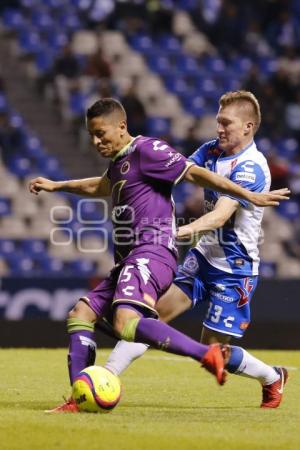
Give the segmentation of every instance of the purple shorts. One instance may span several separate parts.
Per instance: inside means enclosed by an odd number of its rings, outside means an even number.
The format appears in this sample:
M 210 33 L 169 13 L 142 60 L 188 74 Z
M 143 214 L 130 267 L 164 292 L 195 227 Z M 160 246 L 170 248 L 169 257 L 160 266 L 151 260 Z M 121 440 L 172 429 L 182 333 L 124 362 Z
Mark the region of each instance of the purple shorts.
M 172 269 L 167 265 L 154 259 L 148 253 L 134 257 L 130 257 L 130 260 L 121 265 L 114 268 L 108 277 L 103 280 L 95 289 L 91 291 L 82 299 L 86 301 L 93 311 L 97 314 L 98 318 L 105 317 L 110 321 L 112 314 L 112 306 L 122 306 L 126 305 L 130 308 L 138 311 L 143 316 L 148 316 L 157 317 L 157 313 L 155 308 L 157 300 L 163 295 L 173 281 L 174 274 Z

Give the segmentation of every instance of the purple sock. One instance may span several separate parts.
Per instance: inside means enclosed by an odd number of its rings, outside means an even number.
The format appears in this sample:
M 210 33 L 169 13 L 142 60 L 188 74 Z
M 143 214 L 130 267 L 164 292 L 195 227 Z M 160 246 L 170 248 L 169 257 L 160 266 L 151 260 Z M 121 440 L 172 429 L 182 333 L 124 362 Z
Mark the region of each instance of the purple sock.
M 96 355 L 96 344 L 94 340 L 94 332 L 89 331 L 85 330 L 78 330 L 80 331 L 73 332 L 69 334 L 70 341 L 69 346 L 68 363 L 70 382 L 72 386 L 74 380 L 81 370 L 89 366 L 94 364 Z
M 161 350 L 183 356 L 188 356 L 198 361 L 200 361 L 209 348 L 207 345 L 200 344 L 189 337 L 178 331 L 166 324 L 156 319 L 141 318 L 138 323 L 135 334 L 135 342 L 141 342 Z

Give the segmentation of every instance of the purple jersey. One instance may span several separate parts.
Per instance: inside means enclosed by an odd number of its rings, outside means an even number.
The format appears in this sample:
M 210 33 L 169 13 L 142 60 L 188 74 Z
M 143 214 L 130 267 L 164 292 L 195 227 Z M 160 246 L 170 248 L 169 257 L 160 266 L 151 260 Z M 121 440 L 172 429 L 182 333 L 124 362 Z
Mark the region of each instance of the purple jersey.
M 177 152 L 165 142 L 153 138 L 138 136 L 111 161 L 107 173 L 111 183 L 112 203 L 113 203 L 112 218 L 114 229 L 115 262 L 119 262 L 125 258 L 130 257 L 129 253 L 149 252 L 153 254 L 153 258 L 168 264 L 175 270 L 177 253 L 175 245 L 175 237 L 176 229 L 175 225 L 174 206 L 171 195 L 172 187 L 183 175 L 186 169 L 186 160 L 184 156 Z

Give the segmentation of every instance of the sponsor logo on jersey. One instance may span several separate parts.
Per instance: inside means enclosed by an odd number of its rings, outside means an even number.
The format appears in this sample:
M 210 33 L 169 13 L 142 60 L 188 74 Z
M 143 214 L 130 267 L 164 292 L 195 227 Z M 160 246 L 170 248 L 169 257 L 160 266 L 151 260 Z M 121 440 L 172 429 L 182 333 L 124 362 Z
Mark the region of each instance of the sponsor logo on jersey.
M 122 175 L 123 175 L 129 172 L 130 168 L 130 164 L 129 161 L 125 161 L 122 165 L 120 171 Z
M 245 172 L 248 172 L 253 173 L 254 171 L 253 167 L 255 164 L 255 162 L 253 161 L 246 161 L 245 163 L 241 165 L 241 166 Z
M 248 328 L 249 324 L 249 322 L 241 322 L 240 327 L 241 330 L 244 330 Z
M 226 289 L 225 285 L 221 284 L 222 283 L 218 283 L 215 285 L 215 289 L 218 291 L 224 292 Z
M 244 260 L 241 258 L 237 258 L 234 260 L 234 264 L 238 266 L 243 266 L 244 264 Z
M 172 164 L 179 160 L 180 160 L 182 155 L 178 153 L 172 154 L 170 151 L 169 156 L 171 155 L 172 156 L 171 158 L 165 165 L 166 168 L 170 167 Z
M 235 175 L 235 180 L 238 181 L 244 181 L 254 183 L 256 180 L 256 174 L 252 173 L 244 172 L 237 172 Z
M 220 292 L 219 292 L 212 290 L 211 289 L 210 294 L 211 296 L 216 298 L 226 303 L 232 303 L 234 302 L 234 298 L 230 296 L 228 296 Z

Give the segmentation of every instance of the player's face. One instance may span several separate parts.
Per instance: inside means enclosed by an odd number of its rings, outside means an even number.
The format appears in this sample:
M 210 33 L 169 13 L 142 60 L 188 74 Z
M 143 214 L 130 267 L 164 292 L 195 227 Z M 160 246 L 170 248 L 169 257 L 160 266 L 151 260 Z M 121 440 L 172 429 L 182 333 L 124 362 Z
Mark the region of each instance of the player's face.
M 87 126 L 89 134 L 91 138 L 92 143 L 100 154 L 104 157 L 108 158 L 112 158 L 124 147 L 123 138 L 126 132 L 126 121 L 118 121 L 114 115 L 109 115 L 107 116 L 99 116 L 94 118 L 87 121 Z
M 233 104 L 219 109 L 216 119 L 217 121 L 217 132 L 219 140 L 219 145 L 221 149 L 229 153 L 243 149 L 253 137 L 252 131 L 253 129 L 253 125 L 250 121 L 245 119 L 244 115 L 239 107 Z

